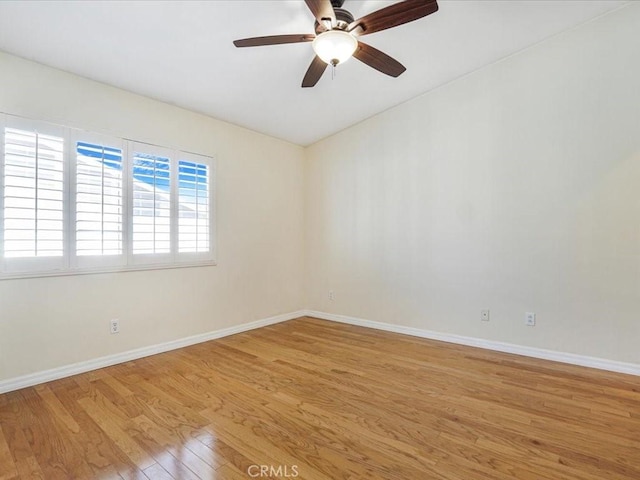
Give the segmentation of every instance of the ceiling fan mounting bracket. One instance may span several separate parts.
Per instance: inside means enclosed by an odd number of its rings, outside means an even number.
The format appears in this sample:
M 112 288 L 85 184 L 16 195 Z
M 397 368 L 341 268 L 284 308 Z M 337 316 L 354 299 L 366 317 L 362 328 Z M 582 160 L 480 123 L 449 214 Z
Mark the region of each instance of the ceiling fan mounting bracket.
M 345 0 L 331 0 L 331 3 L 334 8 L 334 9 L 339 8 L 341 8 L 344 3 Z

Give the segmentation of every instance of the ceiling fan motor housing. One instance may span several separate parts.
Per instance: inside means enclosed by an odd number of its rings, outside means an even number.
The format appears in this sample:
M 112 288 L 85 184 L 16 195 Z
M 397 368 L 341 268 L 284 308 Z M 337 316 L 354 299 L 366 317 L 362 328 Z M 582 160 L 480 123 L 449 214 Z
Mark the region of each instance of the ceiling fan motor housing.
M 347 26 L 354 21 L 353 15 L 348 11 L 344 9 L 340 8 L 334 8 L 335 15 L 336 19 L 336 27 L 333 29 L 346 30 Z M 314 26 L 316 34 L 319 34 L 326 30 L 324 26 L 321 27 L 316 19 Z

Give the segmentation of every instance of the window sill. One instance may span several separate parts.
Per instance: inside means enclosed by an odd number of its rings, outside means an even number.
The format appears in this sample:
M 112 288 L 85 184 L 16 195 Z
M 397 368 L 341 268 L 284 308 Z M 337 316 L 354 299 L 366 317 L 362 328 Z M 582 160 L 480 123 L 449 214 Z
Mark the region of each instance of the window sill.
M 209 261 L 205 261 L 163 264 L 148 264 L 98 268 L 71 269 L 41 272 L 0 273 L 0 281 L 5 280 L 53 277 L 84 275 L 94 275 L 143 271 L 172 269 L 202 267 L 216 266 L 217 262 L 213 260 Z

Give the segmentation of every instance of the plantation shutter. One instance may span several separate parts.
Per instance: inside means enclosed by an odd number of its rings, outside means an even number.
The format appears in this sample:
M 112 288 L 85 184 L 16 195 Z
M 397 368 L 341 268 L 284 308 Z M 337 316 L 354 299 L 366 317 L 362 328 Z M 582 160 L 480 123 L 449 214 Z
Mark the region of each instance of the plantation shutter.
M 65 178 L 65 157 L 64 133 L 62 128 L 41 123 L 15 118 L 3 128 L 2 189 L 2 229 L 3 269 L 8 272 L 17 271 L 36 271 L 62 268 L 64 264 L 65 247 L 64 242 Z
M 178 178 L 179 182 L 178 195 L 178 253 L 208 253 L 210 249 L 210 182 L 211 168 L 209 164 L 192 161 L 180 160 L 178 164 Z
M 135 143 L 133 147 L 132 158 L 132 173 L 131 177 L 132 187 L 132 251 L 137 263 L 160 263 L 172 260 L 172 214 L 171 199 L 173 186 L 172 179 L 171 153 L 167 150 L 154 146 Z
M 78 131 L 75 138 L 75 158 L 73 178 L 75 184 L 74 193 L 74 221 L 72 226 L 75 237 L 75 254 L 74 265 L 80 267 L 120 265 L 125 264 L 124 247 L 124 163 L 123 146 L 121 140 Z
M 206 156 L 0 113 L 0 279 L 208 265 L 215 265 L 215 158 Z

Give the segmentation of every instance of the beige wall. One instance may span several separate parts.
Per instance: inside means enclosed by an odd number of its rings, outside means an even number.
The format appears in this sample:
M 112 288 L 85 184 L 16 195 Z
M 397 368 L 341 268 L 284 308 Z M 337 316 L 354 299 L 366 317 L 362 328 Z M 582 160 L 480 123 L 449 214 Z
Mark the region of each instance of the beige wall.
M 640 364 L 640 35 L 640 4 L 632 4 L 356 125 L 307 149 L 306 228 L 307 307 L 315 310 L 425 329 Z M 536 327 L 524 326 L 525 311 L 537 313 Z M 480 309 L 491 308 L 491 321 L 480 322 Z M 335 301 L 328 301 L 328 290 L 335 291 Z
M 301 283 L 303 260 L 303 148 L 200 115 L 4 54 L 0 52 L 0 111 L 217 156 L 217 216 L 218 266 L 140 272 L 0 281 L 0 380 L 223 328 L 298 310 L 304 306 Z M 120 335 L 108 335 L 110 318 L 121 319 Z

